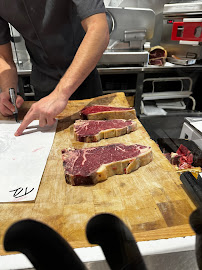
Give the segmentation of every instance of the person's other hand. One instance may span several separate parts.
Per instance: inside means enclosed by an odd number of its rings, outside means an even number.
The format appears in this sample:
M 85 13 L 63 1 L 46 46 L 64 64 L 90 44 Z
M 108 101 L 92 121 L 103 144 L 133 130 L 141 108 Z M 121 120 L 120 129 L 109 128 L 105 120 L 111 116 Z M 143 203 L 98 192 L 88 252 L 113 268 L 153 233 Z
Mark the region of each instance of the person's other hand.
M 60 95 L 56 92 L 54 91 L 49 95 L 43 98 L 37 102 L 32 105 L 30 109 L 25 116 L 20 126 L 17 131 L 16 130 L 15 136 L 20 136 L 29 124 L 34 120 L 39 119 L 39 126 L 42 127 L 47 126 L 45 125 L 52 126 L 55 122 L 56 121 L 55 117 L 64 110 L 66 106 L 68 101 L 66 97 L 62 95 Z
M 9 92 L 1 92 L 0 95 L 0 113 L 4 116 L 8 116 L 12 115 L 15 110 L 15 108 L 12 103 L 11 104 Z M 16 104 L 17 108 L 20 108 L 24 101 L 22 97 L 18 95 L 17 94 L 16 100 Z

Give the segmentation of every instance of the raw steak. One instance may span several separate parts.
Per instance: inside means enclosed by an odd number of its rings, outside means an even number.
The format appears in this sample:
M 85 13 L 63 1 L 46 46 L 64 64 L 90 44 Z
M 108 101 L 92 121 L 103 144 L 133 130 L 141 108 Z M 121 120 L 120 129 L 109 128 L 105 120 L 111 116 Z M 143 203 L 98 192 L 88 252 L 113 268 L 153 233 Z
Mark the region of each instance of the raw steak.
M 87 120 L 100 120 L 119 119 L 126 119 L 124 120 L 135 119 L 136 117 L 136 113 L 134 108 L 133 108 L 113 107 L 100 105 L 93 105 L 95 106 L 90 106 L 86 107 L 81 111 L 80 116 L 81 114 L 81 119 Z
M 193 159 L 193 155 L 189 149 L 183 145 L 181 144 L 176 153 L 170 152 L 172 153 L 166 153 L 164 154 L 168 160 L 169 160 L 172 165 L 176 165 L 177 168 L 181 170 L 181 169 L 192 168 Z
M 117 137 L 131 132 L 137 129 L 137 125 L 136 122 L 129 120 L 118 119 L 114 119 L 112 120 L 77 120 L 74 125 L 74 132 L 75 138 L 77 141 L 90 143 L 91 142 L 96 142 L 102 139 L 110 138 L 113 137 Z
M 152 159 L 152 152 L 151 147 L 136 144 L 132 145 L 116 144 L 112 144 L 110 145 L 96 147 L 80 149 L 66 149 L 62 150 L 62 156 L 64 169 L 65 173 L 65 177 L 67 182 L 73 185 L 90 185 L 107 179 L 107 178 L 116 174 L 127 174 L 137 169 L 141 166 L 148 164 Z
M 167 52 L 163 47 L 159 46 L 154 46 L 156 47 L 152 47 L 150 51 L 149 60 L 149 64 L 151 65 L 155 65 L 162 66 L 166 63 L 167 53 Z

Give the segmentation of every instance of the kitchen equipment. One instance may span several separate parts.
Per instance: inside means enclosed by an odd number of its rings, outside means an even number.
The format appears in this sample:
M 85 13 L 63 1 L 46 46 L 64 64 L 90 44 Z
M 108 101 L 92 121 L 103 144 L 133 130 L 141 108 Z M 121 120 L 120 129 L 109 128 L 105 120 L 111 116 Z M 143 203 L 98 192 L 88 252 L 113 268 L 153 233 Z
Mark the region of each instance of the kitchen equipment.
M 185 65 L 183 66 L 194 65 L 196 63 L 196 59 L 186 58 L 179 58 L 171 57 L 167 57 L 167 61 L 174 64 L 179 65 Z
M 9 24 L 10 31 L 11 37 L 11 43 L 13 55 L 14 61 L 16 65 L 19 70 L 25 70 L 29 71 L 30 74 L 32 69 L 30 59 L 30 57 L 26 49 L 25 42 L 23 38 L 19 32 L 11 25 Z
M 130 174 L 118 175 L 109 178 L 105 181 L 94 186 L 81 186 L 75 187 L 68 185 L 65 181 L 64 173 L 61 154 L 61 149 L 71 147 L 78 148 L 87 147 L 87 145 L 74 140 L 72 125 L 76 119 L 78 119 L 80 110 L 86 106 L 95 104 L 116 106 L 129 107 L 128 103 L 125 97 L 124 93 L 116 93 L 92 99 L 75 101 L 69 101 L 67 107 L 58 117 L 59 119 L 54 141 L 43 175 L 35 202 L 11 204 L 0 204 L 0 255 L 6 255 L 2 245 L 3 236 L 8 227 L 15 222 L 21 219 L 29 218 L 43 222 L 50 226 L 65 238 L 73 248 L 86 247 L 93 246 L 86 240 L 85 230 L 85 226 L 92 216 L 99 213 L 110 213 L 115 215 L 122 219 L 130 229 L 137 242 L 158 239 L 163 239 L 189 236 L 194 234 L 189 225 L 189 216 L 195 208 L 195 206 L 182 188 L 180 179 L 175 170 L 162 153 L 158 146 L 150 137 L 140 122 L 136 119 L 138 130 L 128 135 L 115 138 L 112 138 L 91 144 L 91 146 L 107 145 L 108 144 L 121 142 L 127 144 L 139 143 L 144 145 L 151 146 L 154 156 L 152 162 L 145 166 Z M 19 113 L 19 118 L 23 117 L 31 106 L 32 102 L 24 102 Z
M 99 65 L 123 65 L 130 64 L 143 65 L 148 63 L 149 52 L 144 49 L 148 44 L 147 42 L 151 40 L 153 36 L 154 30 L 155 18 L 155 14 L 152 9 L 148 9 L 125 7 L 126 8 L 118 7 L 107 7 L 107 19 L 109 27 L 110 35 L 110 42 L 108 47 L 99 61 Z
M 194 141 L 199 147 L 202 151 L 202 118 L 200 117 L 186 117 L 184 122 L 182 128 L 180 136 L 180 138 L 184 139 L 188 139 Z
M 200 41 L 201 39 L 201 29 L 202 7 L 202 1 L 187 1 L 183 3 L 173 3 L 164 5 L 163 16 L 163 30 L 161 44 L 168 52 L 168 56 L 175 55 L 182 58 L 202 59 L 202 49 Z
M 30 84 L 30 79 L 29 77 L 31 73 L 32 67 L 31 60 L 30 62 L 30 57 L 25 45 L 25 42 L 22 36 L 13 26 L 9 24 L 11 39 L 11 44 L 13 56 L 13 59 L 16 65 L 17 71 L 19 76 L 18 77 L 18 88 L 16 89 L 18 94 L 22 96 L 25 101 L 29 97 L 33 98 L 35 94 L 34 95 L 34 90 L 32 86 Z
M 154 32 L 153 37 L 151 41 L 151 47 L 155 46 L 160 44 L 162 32 L 163 24 L 163 8 L 165 3 L 168 3 L 168 0 L 143 0 L 145 1 L 137 0 L 112 0 L 105 6 L 122 7 L 130 7 L 135 8 L 152 9 L 155 13 L 155 21 Z
M 165 78 L 162 77 L 158 78 L 150 78 L 144 80 L 144 86 L 142 97 L 141 108 L 142 112 L 148 115 L 164 115 L 167 113 L 161 109 L 167 109 L 174 110 L 172 109 L 183 110 L 187 107 L 186 106 L 183 100 L 185 98 L 191 98 L 195 100 L 191 97 L 192 91 L 193 80 L 189 77 L 169 77 Z M 147 106 L 151 106 L 150 101 L 153 101 L 153 112 L 147 110 Z
M 171 40 L 185 41 L 194 41 L 193 45 L 198 45 L 202 40 L 202 20 L 201 18 L 195 19 L 185 19 L 187 18 L 183 19 L 183 22 L 174 22 L 173 25 Z M 186 44 L 184 41 L 183 44 Z M 190 44 L 190 42 L 187 43 Z

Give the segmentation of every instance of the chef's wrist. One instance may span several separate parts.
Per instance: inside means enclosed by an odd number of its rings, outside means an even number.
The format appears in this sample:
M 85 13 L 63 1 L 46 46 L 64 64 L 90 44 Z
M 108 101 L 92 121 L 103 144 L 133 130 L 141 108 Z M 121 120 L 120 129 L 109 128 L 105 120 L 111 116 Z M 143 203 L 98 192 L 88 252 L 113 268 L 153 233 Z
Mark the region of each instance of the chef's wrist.
M 59 83 L 54 91 L 58 97 L 59 98 L 60 98 L 65 101 L 68 102 L 69 99 L 72 93 L 71 92 L 69 88 L 68 87 L 64 87 L 61 83 L 61 86 L 60 83 Z
M 59 91 L 61 94 L 62 95 L 66 96 L 67 99 L 69 99 L 76 89 L 76 88 L 75 84 L 71 83 L 72 82 L 68 79 L 64 77 L 60 80 L 60 81 L 58 85 L 59 89 Z

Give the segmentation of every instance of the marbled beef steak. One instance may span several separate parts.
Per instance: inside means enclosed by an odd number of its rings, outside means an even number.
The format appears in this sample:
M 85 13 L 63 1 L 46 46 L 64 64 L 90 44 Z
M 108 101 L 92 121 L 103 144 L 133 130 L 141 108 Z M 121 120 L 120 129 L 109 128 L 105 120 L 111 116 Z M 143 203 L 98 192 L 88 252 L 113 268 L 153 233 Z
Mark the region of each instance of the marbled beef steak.
M 81 119 L 86 120 L 100 120 L 119 119 L 123 119 L 128 120 L 137 118 L 136 117 L 136 113 L 134 108 L 116 107 L 107 106 L 101 105 L 95 105 L 93 106 L 89 106 L 84 108 L 80 113 Z
M 112 144 L 110 145 L 95 147 L 80 149 L 66 149 L 62 150 L 62 155 L 63 163 L 65 174 L 66 181 L 72 185 L 90 185 L 107 179 L 107 178 L 116 174 L 127 174 L 137 169 L 141 166 L 148 164 L 152 159 L 152 151 L 151 147 L 136 144 L 132 145 L 116 144 Z
M 117 137 L 122 135 L 127 134 L 137 129 L 137 125 L 135 121 L 129 120 L 118 119 L 114 119 L 112 120 L 77 120 L 74 125 L 74 135 L 76 140 L 82 142 L 86 142 L 90 143 L 92 142 L 96 142 L 102 139 L 105 139 L 113 137 Z

